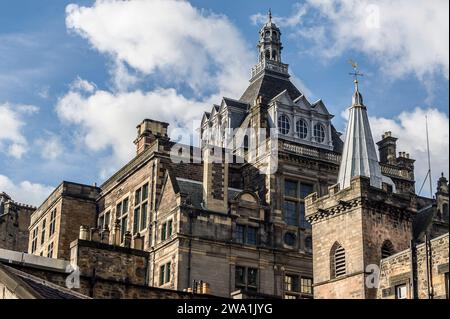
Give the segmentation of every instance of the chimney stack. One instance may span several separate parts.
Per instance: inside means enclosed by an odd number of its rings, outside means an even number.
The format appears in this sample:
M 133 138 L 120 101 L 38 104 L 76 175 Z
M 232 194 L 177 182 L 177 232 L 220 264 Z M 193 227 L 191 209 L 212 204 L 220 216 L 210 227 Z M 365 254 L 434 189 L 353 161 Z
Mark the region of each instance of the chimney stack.
M 169 124 L 167 123 L 154 120 L 150 119 L 146 119 L 137 126 L 137 137 L 134 142 L 136 146 L 136 151 L 138 155 L 148 148 L 155 140 L 159 139 L 168 140 L 168 128 Z
M 204 168 L 203 175 L 203 202 L 206 209 L 213 211 L 227 213 L 228 209 L 228 170 L 229 163 L 225 149 L 216 146 L 206 145 L 203 149 L 203 164 Z
M 393 137 L 391 131 L 386 131 L 382 136 L 382 140 L 378 142 L 377 143 L 379 152 L 380 162 L 384 164 L 388 164 L 395 165 L 396 163 L 396 144 L 397 138 Z

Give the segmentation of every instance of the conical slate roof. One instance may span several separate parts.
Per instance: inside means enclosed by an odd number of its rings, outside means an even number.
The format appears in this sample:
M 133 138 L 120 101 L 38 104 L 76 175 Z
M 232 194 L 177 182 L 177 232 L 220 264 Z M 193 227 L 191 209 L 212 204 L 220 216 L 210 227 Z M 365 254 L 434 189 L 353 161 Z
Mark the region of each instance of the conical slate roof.
M 349 112 L 349 118 L 346 135 L 339 172 L 338 179 L 341 189 L 349 187 L 351 179 L 356 176 L 364 176 L 370 178 L 370 184 L 375 187 L 381 188 L 382 179 L 382 175 L 368 119 L 367 110 L 363 103 L 362 96 L 358 88 L 358 82 L 355 80 L 355 92 L 353 96 L 352 103 Z

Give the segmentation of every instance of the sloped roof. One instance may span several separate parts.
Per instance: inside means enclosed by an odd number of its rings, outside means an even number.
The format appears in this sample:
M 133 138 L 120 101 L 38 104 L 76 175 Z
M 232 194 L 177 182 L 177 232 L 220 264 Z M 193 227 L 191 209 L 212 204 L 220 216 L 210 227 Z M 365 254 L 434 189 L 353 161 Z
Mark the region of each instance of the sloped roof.
M 187 195 L 190 200 L 190 204 L 196 208 L 202 209 L 203 191 L 203 184 L 200 182 L 179 178 L 175 178 L 178 185 L 180 192 Z M 228 188 L 228 199 L 230 200 L 235 198 L 241 191 L 236 189 Z
M 418 211 L 416 215 L 414 215 L 413 224 L 413 237 L 416 241 L 420 240 L 422 236 L 426 233 L 433 221 L 433 219 L 435 212 L 435 206 L 431 205 L 428 206 Z
M 251 83 L 244 93 L 240 99 L 241 102 L 247 103 L 252 105 L 257 97 L 260 95 L 269 100 L 286 90 L 291 98 L 293 100 L 303 94 L 292 84 L 288 78 L 274 77 L 267 73 L 262 76 Z
M 64 287 L 62 287 L 32 275 L 26 273 L 15 268 L 0 264 L 0 281 L 20 299 L 90 299 L 89 297 Z

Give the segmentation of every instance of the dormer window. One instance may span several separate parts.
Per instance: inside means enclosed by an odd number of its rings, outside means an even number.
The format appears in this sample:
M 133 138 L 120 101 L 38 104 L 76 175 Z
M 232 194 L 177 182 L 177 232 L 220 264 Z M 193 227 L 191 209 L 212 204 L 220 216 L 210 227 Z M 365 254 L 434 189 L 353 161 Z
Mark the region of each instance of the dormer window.
M 278 121 L 278 129 L 281 134 L 286 135 L 289 133 L 290 129 L 290 122 L 288 116 L 287 116 L 283 114 L 279 116 Z
M 325 130 L 323 126 L 323 125 L 318 123 L 314 125 L 314 133 L 315 141 L 319 143 L 323 143 L 325 139 Z
M 302 139 L 306 139 L 308 134 L 308 125 L 306 121 L 302 119 L 301 119 L 296 122 L 296 130 L 298 137 Z

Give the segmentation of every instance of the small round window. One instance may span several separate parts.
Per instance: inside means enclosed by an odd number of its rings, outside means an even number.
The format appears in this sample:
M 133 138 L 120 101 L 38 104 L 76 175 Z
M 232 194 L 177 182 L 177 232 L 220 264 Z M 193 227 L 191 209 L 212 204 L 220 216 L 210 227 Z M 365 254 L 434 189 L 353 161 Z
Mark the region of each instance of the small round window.
M 286 115 L 282 114 L 284 115 L 280 115 L 278 119 L 278 128 L 280 133 L 285 135 L 289 133 L 290 129 L 290 124 L 289 119 Z
M 296 122 L 296 130 L 298 135 L 301 139 L 305 139 L 307 137 L 308 133 L 308 126 L 306 121 L 302 119 L 301 119 Z
M 284 236 L 284 241 L 286 245 L 290 246 L 294 246 L 295 244 L 296 238 L 296 234 L 295 234 L 291 232 L 286 232 Z
M 323 143 L 325 139 L 325 131 L 323 125 L 319 124 L 316 124 L 314 127 L 314 136 L 316 141 L 320 143 Z

